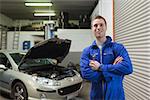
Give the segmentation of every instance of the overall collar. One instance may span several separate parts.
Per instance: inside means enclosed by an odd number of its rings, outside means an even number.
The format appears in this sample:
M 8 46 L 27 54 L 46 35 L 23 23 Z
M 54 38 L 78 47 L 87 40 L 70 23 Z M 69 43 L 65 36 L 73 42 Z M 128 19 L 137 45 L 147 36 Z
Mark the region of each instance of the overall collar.
M 103 47 L 111 43 L 112 41 L 111 37 L 110 36 L 106 36 L 106 40 L 107 39 L 104 43 L 103 45 L 102 43 L 102 47 Z M 96 40 L 94 40 L 94 42 L 92 44 L 92 48 L 93 48 L 97 49 L 98 47 L 96 43 Z

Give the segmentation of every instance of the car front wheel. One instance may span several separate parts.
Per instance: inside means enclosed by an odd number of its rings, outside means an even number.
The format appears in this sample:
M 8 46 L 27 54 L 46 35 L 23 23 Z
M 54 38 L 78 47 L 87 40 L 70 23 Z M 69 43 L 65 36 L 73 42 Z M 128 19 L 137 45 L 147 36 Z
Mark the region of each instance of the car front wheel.
M 27 100 L 28 96 L 27 91 L 23 83 L 19 82 L 16 82 L 13 87 L 12 90 L 12 95 L 13 99 L 18 100 Z

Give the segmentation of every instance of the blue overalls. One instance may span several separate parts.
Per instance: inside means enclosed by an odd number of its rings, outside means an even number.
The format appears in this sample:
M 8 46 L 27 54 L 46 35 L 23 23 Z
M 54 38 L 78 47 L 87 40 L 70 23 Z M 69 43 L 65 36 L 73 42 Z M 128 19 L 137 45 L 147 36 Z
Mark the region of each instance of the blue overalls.
M 100 50 L 97 46 L 95 41 L 88 47 L 83 50 L 80 60 L 80 67 L 81 73 L 83 78 L 90 81 L 92 85 L 91 87 L 90 96 L 90 100 L 125 100 L 123 85 L 122 82 L 125 74 L 126 75 L 131 74 L 133 71 L 132 65 L 128 53 L 122 44 L 116 43 L 117 42 L 112 42 L 112 40 L 108 35 L 106 41 L 103 45 L 102 50 L 102 54 L 100 54 Z M 93 54 L 95 57 L 94 59 L 103 64 L 101 67 L 102 71 L 93 71 L 89 65 L 89 61 L 93 59 Z M 114 60 L 118 57 L 119 56 L 123 57 L 123 61 L 117 64 L 113 65 Z M 103 83 L 104 81 L 104 85 Z

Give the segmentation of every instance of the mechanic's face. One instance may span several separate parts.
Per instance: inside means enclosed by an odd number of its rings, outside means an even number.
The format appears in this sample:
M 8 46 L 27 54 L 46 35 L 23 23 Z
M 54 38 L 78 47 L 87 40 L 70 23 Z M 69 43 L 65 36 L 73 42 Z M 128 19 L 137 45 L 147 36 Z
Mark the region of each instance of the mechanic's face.
M 105 37 L 105 32 L 106 34 L 107 27 L 104 20 L 102 19 L 95 19 L 94 21 L 93 19 L 92 26 L 92 31 L 94 34 L 96 38 L 101 38 Z

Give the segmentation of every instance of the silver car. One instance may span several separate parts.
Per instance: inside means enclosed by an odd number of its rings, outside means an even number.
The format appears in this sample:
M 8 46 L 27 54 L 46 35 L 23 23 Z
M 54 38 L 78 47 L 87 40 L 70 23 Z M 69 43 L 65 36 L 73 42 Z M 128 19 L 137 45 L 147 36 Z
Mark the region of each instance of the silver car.
M 71 41 L 66 39 L 57 39 L 53 38 L 55 39 L 50 39 L 40 43 L 31 48 L 26 54 L 24 53 L 19 52 L 15 51 L 9 51 L 1 50 L 0 53 L 0 90 L 3 91 L 10 93 L 12 98 L 16 100 L 52 100 L 67 99 L 71 98 L 77 95 L 82 87 L 82 79 L 79 73 L 76 71 L 72 69 L 65 67 L 59 65 L 59 64 L 65 57 L 68 54 L 71 43 Z

